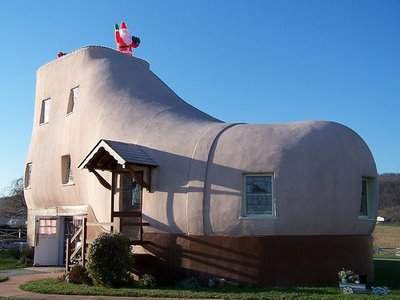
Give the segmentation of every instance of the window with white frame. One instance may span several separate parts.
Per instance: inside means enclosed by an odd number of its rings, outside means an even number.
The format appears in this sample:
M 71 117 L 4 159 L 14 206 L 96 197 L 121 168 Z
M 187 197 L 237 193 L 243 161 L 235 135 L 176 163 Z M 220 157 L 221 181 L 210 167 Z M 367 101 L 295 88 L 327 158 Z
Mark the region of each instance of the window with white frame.
M 270 216 L 275 214 L 274 204 L 273 197 L 273 174 L 246 174 L 244 177 L 244 199 L 243 212 L 244 216 Z
M 26 166 L 25 171 L 24 182 L 24 186 L 25 188 L 29 188 L 31 185 L 31 177 L 32 167 L 32 163 L 27 163 Z
M 369 204 L 370 184 L 370 179 L 366 177 L 363 177 L 361 181 L 361 192 L 360 199 L 361 197 L 360 210 L 359 215 L 362 217 L 368 217 L 370 208 L 369 209 L 370 203 Z
M 38 230 L 39 234 L 44 235 L 53 235 L 57 233 L 57 220 L 55 219 L 40 219 L 39 222 L 39 228 Z
M 40 120 L 40 124 L 43 124 L 48 123 L 49 119 L 50 109 L 51 100 L 50 98 L 42 101 L 41 109 Z
M 76 87 L 71 89 L 70 91 L 68 105 L 67 110 L 67 114 L 69 114 L 73 112 L 75 104 L 78 99 L 79 95 L 79 86 Z
M 71 159 L 70 155 L 64 155 L 61 160 L 62 168 L 62 184 L 72 184 L 73 182 L 73 178 L 71 164 Z

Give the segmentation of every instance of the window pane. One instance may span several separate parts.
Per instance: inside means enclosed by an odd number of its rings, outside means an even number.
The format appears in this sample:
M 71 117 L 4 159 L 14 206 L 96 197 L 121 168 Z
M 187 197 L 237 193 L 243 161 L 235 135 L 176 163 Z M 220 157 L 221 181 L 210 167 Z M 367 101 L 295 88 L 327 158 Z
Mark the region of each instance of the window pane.
M 247 197 L 247 214 L 252 214 L 250 215 L 259 214 L 272 214 L 272 196 L 270 195 L 255 195 L 249 194 Z
M 46 235 L 52 235 L 57 233 L 57 220 L 55 219 L 40 219 L 39 222 L 39 231 L 38 229 L 39 234 Z
M 74 88 L 72 89 L 73 95 L 74 100 L 77 100 L 79 96 L 79 87 Z
M 272 187 L 271 176 L 247 176 L 247 193 L 267 193 L 271 194 L 272 192 Z
M 79 87 L 77 87 L 70 90 L 69 100 L 68 104 L 67 113 L 68 114 L 72 112 L 73 112 L 76 100 L 78 99 L 79 93 Z
M 368 183 L 367 179 L 362 179 L 361 194 L 360 216 L 368 216 Z
M 62 166 L 62 183 L 65 184 L 69 183 L 73 183 L 73 178 L 71 164 L 71 159 L 69 155 L 64 155 L 66 156 L 62 156 L 61 160 Z
M 25 188 L 31 187 L 30 186 L 31 177 L 32 167 L 32 163 L 28 163 L 26 166 L 25 175 L 25 180 L 24 184 Z
M 246 211 L 247 215 L 258 215 L 273 214 L 272 189 L 272 176 L 255 176 L 248 175 L 246 178 Z
M 40 123 L 47 123 L 49 121 L 50 105 L 50 99 L 47 99 L 42 101 L 41 114 L 40 119 Z
M 132 189 L 132 203 L 131 201 L 132 208 L 140 208 L 141 189 L 140 185 L 137 182 L 133 182 Z

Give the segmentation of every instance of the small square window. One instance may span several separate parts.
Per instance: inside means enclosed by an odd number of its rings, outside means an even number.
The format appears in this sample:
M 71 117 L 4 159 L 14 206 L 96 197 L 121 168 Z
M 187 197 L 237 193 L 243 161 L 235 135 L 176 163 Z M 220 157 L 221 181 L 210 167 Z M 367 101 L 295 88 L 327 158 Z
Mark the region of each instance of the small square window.
M 50 103 L 51 105 L 50 99 L 47 99 L 42 101 L 41 111 L 40 118 L 40 124 L 43 124 L 48 123 L 49 119 L 50 107 Z
M 62 184 L 72 184 L 73 182 L 73 178 L 71 166 L 71 160 L 70 155 L 64 155 L 61 160 L 62 174 Z
M 245 216 L 255 216 L 270 215 L 274 215 L 273 187 L 273 175 L 253 174 L 249 174 L 244 176 L 245 184 L 243 212 Z
M 78 87 L 72 88 L 70 91 L 68 105 L 67 110 L 67 114 L 69 114 L 73 112 L 75 104 L 78 99 L 79 95 L 79 85 Z
M 24 185 L 25 188 L 29 188 L 31 185 L 31 177 L 32 167 L 32 163 L 27 163 L 25 170 Z
M 44 235 L 53 235 L 57 233 L 57 220 L 55 219 L 40 219 L 39 222 L 39 234 Z

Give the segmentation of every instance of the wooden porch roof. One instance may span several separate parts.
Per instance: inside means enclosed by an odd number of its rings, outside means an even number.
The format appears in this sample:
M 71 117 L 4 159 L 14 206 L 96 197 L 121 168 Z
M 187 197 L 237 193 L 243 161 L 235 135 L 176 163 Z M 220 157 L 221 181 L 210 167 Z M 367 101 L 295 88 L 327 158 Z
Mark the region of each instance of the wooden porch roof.
M 108 169 L 113 168 L 118 164 L 124 166 L 128 164 L 133 164 L 142 166 L 157 167 L 157 163 L 152 159 L 140 145 L 102 139 L 94 147 L 79 165 L 78 168 Z

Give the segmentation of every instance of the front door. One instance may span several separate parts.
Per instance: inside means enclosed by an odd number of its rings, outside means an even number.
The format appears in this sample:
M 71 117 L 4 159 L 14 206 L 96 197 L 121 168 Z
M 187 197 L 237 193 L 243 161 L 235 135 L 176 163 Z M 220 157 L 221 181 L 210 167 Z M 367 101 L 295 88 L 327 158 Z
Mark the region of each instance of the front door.
M 35 226 L 36 237 L 35 238 L 34 265 L 37 266 L 56 266 L 62 264 L 62 256 L 60 260 L 60 252 L 62 251 L 62 247 L 60 250 L 60 239 L 63 235 L 62 225 L 61 218 L 53 217 L 40 217 L 36 219 Z
M 137 212 L 141 213 L 142 209 L 142 188 L 140 184 L 135 181 L 131 174 L 127 173 L 125 174 L 121 174 L 121 203 L 121 211 L 126 212 Z M 120 231 L 127 236 L 132 239 L 140 239 L 140 233 L 141 227 L 137 224 L 140 224 L 142 219 L 140 215 L 125 217 L 121 218 L 120 225 Z

